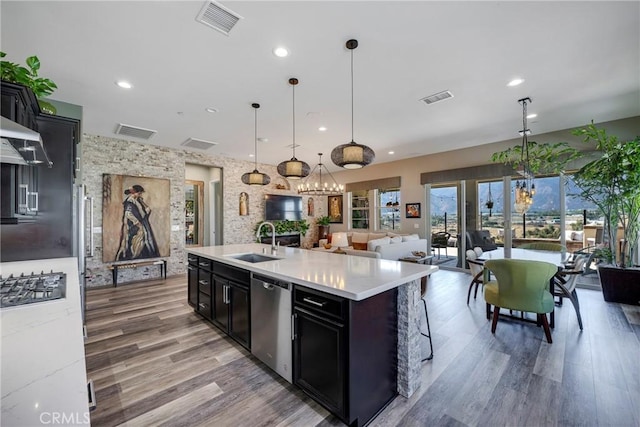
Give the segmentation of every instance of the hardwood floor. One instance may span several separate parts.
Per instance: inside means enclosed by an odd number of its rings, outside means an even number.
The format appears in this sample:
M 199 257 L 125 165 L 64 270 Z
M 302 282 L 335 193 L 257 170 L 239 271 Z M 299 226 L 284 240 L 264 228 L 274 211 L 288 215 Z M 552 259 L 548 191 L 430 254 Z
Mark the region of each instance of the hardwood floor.
M 579 330 L 574 309 L 568 301 L 556 310 L 556 328 L 552 330 L 553 345 L 546 342 L 542 328 L 515 321 L 499 320 L 495 336 L 491 334 L 481 295 L 466 306 L 466 290 L 471 277 L 462 273 L 440 270 L 430 280 L 427 295 L 430 323 L 434 344 L 434 359 L 423 363 L 421 388 L 410 398 L 397 397 L 370 425 L 375 426 L 480 425 L 537 426 L 560 425 L 601 426 L 640 426 L 640 307 L 605 303 L 600 292 L 578 289 L 584 330 Z M 85 346 L 88 374 L 95 384 L 98 408 L 90 414 L 93 426 L 319 426 L 342 425 L 338 420 L 296 388 L 276 375 L 244 349 L 194 313 L 186 302 L 186 277 L 87 291 L 87 323 L 89 338 Z

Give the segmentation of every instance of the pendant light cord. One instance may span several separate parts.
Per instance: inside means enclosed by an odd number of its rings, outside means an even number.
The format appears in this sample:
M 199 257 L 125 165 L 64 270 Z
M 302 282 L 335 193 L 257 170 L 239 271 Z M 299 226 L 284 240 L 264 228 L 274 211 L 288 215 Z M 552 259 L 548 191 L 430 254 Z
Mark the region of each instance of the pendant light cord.
M 292 101 L 293 107 L 293 147 L 292 145 L 293 151 L 293 158 L 295 158 L 295 148 L 296 144 L 295 139 L 295 84 L 292 84 L 293 91 L 292 92 L 292 97 L 293 103 Z
M 257 170 L 257 108 L 254 107 L 254 169 Z
M 353 67 L 353 49 L 351 49 L 351 102 L 351 110 L 352 116 L 351 120 L 352 128 L 352 142 L 356 142 L 354 140 L 354 89 L 353 78 L 354 74 Z

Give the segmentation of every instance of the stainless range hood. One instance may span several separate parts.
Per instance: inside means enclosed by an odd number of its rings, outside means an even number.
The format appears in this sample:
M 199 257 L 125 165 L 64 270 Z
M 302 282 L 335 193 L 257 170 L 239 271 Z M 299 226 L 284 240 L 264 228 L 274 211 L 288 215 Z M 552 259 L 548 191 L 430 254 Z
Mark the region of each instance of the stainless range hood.
M 19 124 L 4 117 L 0 116 L 0 136 L 2 139 L 2 143 L 0 155 L 2 163 L 8 163 L 34 165 L 45 164 L 52 168 L 53 163 L 47 155 L 40 134 Z

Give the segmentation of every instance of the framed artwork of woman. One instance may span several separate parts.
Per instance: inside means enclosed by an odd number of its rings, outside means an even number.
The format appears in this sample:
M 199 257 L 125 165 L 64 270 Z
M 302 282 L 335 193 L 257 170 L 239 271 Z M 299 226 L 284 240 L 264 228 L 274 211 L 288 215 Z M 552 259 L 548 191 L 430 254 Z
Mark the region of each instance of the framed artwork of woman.
M 341 194 L 336 196 L 328 196 L 328 211 L 330 219 L 330 223 L 343 223 L 343 199 Z

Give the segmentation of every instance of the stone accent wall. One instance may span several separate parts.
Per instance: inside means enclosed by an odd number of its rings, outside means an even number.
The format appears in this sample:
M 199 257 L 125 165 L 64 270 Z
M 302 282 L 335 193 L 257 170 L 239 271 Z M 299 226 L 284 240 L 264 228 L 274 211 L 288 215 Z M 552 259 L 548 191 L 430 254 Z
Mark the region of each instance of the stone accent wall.
M 254 169 L 254 163 L 189 151 L 149 145 L 113 138 L 84 134 L 81 144 L 82 156 L 81 182 L 86 186 L 87 195 L 94 198 L 94 226 L 95 256 L 87 259 L 88 287 L 112 285 L 111 271 L 107 269 L 108 263 L 102 262 L 102 175 L 106 173 L 169 179 L 171 191 L 171 253 L 168 259 L 167 276 L 186 274 L 186 257 L 183 220 L 185 167 L 186 163 L 222 168 L 223 208 L 223 244 L 250 243 L 255 241 L 255 227 L 263 219 L 264 207 L 263 194 L 297 194 L 287 180 L 278 174 L 275 166 L 258 164 L 258 170 L 271 176 L 271 183 L 263 187 L 247 186 L 240 181 L 242 174 Z M 317 241 L 317 227 L 314 219 L 327 213 L 327 197 L 314 197 L 314 217 L 307 216 L 308 196 L 303 196 L 303 216 L 311 225 L 306 235 L 302 237 L 301 246 L 307 248 Z M 121 270 L 118 283 L 159 277 L 159 268 L 153 266 Z M 241 192 L 249 193 L 249 216 L 239 216 L 239 196 Z
M 419 280 L 415 280 L 398 287 L 398 370 L 397 385 L 398 393 L 405 397 L 409 397 L 420 387 L 422 360 L 420 340 L 420 284 Z

